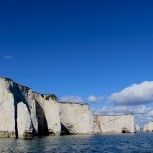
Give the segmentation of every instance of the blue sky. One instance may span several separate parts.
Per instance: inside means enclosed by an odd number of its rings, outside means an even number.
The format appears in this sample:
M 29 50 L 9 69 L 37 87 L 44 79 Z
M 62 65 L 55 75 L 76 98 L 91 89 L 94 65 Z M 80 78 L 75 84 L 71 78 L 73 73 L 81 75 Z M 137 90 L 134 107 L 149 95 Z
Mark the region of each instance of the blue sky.
M 81 0 L 73 1 L 67 0 L 49 1 L 51 0 L 41 1 L 27 0 L 17 1 L 6 0 L 0 2 L 0 75 L 4 77 L 8 77 L 21 84 L 29 86 L 35 91 L 45 93 L 54 93 L 62 100 L 76 100 L 83 103 L 89 103 L 95 113 L 122 113 L 133 112 L 137 113 L 136 118 L 137 122 L 142 125 L 146 122 L 152 120 L 153 113 L 147 114 L 152 111 L 153 107 L 152 103 L 153 101 L 151 89 L 152 85 L 153 75 L 152 67 L 153 63 L 152 56 L 153 58 L 153 0 L 144 1 L 130 0 L 126 1 L 120 0 L 115 1 L 111 0 L 105 1 Z M 137 90 L 133 92 L 137 95 L 131 95 L 139 98 L 133 99 L 128 104 L 127 99 L 131 96 L 128 92 L 129 97 L 123 96 L 122 104 L 115 101 L 110 101 L 110 98 L 113 93 L 119 92 L 133 84 L 137 84 L 142 89 L 140 97 Z M 151 99 L 146 99 L 141 96 L 150 95 Z M 144 95 L 144 85 L 147 93 Z M 141 85 L 145 81 L 149 82 Z M 143 103 L 140 99 L 144 99 Z

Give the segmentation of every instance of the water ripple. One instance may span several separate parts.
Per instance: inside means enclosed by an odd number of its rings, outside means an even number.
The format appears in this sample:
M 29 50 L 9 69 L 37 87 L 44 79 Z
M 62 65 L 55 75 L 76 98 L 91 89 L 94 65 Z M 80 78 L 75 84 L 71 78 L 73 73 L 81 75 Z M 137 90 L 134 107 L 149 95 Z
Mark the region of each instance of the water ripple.
M 0 152 L 3 153 L 39 153 L 37 152 L 46 153 L 100 153 L 141 153 L 152 153 L 153 151 L 153 133 L 140 133 L 139 134 L 135 134 L 113 135 L 103 135 L 85 136 L 87 135 L 80 136 L 70 135 L 72 136 L 68 136 L 46 137 L 37 137 L 32 140 L 27 141 L 25 140 L 16 139 L 0 138 Z

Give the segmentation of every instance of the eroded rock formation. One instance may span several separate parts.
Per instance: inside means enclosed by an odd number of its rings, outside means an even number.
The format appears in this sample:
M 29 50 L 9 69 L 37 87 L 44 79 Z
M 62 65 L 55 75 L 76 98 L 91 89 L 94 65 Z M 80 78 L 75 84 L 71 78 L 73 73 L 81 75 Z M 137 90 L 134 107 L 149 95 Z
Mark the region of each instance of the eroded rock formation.
M 99 124 L 101 133 L 133 133 L 135 132 L 134 115 L 130 114 L 131 115 L 117 115 L 101 116 L 95 116 L 96 124 Z M 98 129 L 99 132 L 99 128 L 97 128 L 94 130 Z
M 70 103 L 62 103 L 61 101 L 60 106 L 60 117 L 62 128 L 62 134 L 68 134 L 66 133 L 73 134 L 92 134 L 94 133 L 93 128 L 93 117 L 88 104 L 84 104 Z
M 14 82 L 10 79 L 2 78 L 0 78 L 0 136 L 3 137 L 15 137 L 26 138 L 26 135 L 30 136 L 41 135 L 48 135 L 50 134 L 55 135 L 59 135 L 61 127 L 60 126 L 59 109 L 59 105 L 57 99 L 55 95 L 45 95 L 34 93 L 30 88 L 23 86 L 20 85 Z
M 14 98 L 14 95 L 10 92 L 9 87 L 13 85 L 12 81 L 11 84 L 7 81 L 3 80 L 5 79 L 0 78 L 0 137 L 16 137 L 16 133 L 15 126 L 16 128 L 15 119 L 16 115 L 15 112 L 15 108 L 14 106 L 16 102 Z
M 98 119 L 100 117 L 93 115 L 93 129 L 95 134 L 102 133 L 100 123 Z
M 21 102 L 17 104 L 17 129 L 18 135 L 17 137 L 19 138 L 30 139 L 32 138 L 33 128 L 31 119 L 30 114 L 26 105 L 27 104 L 25 104 L 22 102 Z
M 34 98 L 36 101 L 36 113 L 38 121 L 38 133 L 41 135 L 60 135 L 61 131 L 61 127 L 59 113 L 59 103 L 56 101 L 58 101 L 55 95 L 46 95 L 42 94 L 34 93 Z
M 72 134 L 81 134 L 114 133 L 125 133 L 138 131 L 138 126 L 134 124 L 134 115 L 123 115 L 101 116 L 96 116 L 92 115 L 89 104 L 69 103 L 58 102 L 57 97 L 53 94 L 43 94 L 37 93 L 32 91 L 32 89 L 18 84 L 10 79 L 0 78 L 0 137 L 13 137 L 26 139 L 30 139 L 34 136 L 38 135 L 42 136 L 49 135 Z M 153 123 L 148 123 L 150 124 L 146 125 L 145 131 L 153 130 L 152 125 Z
M 153 132 L 153 122 L 149 122 L 149 123 L 145 125 L 143 131 L 146 132 Z

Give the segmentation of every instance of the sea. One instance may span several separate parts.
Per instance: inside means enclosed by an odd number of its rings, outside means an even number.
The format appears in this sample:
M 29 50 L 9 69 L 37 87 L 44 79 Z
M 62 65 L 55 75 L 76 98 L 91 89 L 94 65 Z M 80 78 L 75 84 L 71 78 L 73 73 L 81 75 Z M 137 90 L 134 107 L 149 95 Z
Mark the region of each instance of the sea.
M 30 140 L 26 140 L 10 138 L 0 138 L 0 153 L 153 153 L 153 133 L 149 133 L 139 132 L 141 133 L 131 134 L 116 134 L 94 135 L 76 135 L 58 136 L 36 137 L 34 139 Z

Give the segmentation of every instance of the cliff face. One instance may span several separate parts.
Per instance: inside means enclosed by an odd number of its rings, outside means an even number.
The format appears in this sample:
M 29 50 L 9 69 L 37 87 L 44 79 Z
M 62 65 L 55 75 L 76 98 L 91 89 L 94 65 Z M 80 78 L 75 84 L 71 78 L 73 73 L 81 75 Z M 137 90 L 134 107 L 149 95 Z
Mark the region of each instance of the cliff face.
M 135 115 L 113 115 L 111 116 L 96 116 L 96 119 L 100 126 L 101 133 L 134 133 L 135 131 L 134 116 Z
M 61 127 L 59 113 L 59 103 L 57 101 L 56 97 L 53 97 L 53 95 L 46 95 L 35 93 L 34 92 L 34 97 L 36 101 L 36 111 L 38 122 L 38 133 L 41 135 L 60 135 L 61 131 Z
M 32 134 L 33 128 L 31 119 L 30 114 L 26 106 L 23 102 L 21 102 L 17 104 L 17 125 L 18 137 L 21 138 L 30 139 L 32 138 Z
M 93 117 L 91 112 L 90 109 L 89 105 L 85 104 L 67 103 L 60 103 L 60 117 L 62 128 L 62 134 L 68 134 L 66 133 L 73 134 L 93 134 Z
M 143 131 L 146 132 L 153 132 L 153 122 L 149 122 L 149 123 L 145 125 Z
M 132 132 L 138 131 L 138 126 L 134 124 L 134 115 L 102 116 L 93 116 L 90 110 L 90 106 L 88 104 L 66 103 L 59 103 L 57 97 L 54 95 L 45 94 L 41 94 L 34 92 L 29 88 L 18 84 L 9 79 L 4 78 L 0 78 L 0 137 L 14 137 L 19 138 L 30 139 L 36 135 L 49 135 L 72 134 L 83 134 L 106 133 L 117 133 Z M 153 122 L 152 122 L 145 126 L 145 131 L 153 131 Z
M 12 80 L 4 78 L 0 78 L 0 136 L 3 137 L 14 137 L 27 138 L 31 135 L 45 135 L 54 134 L 52 135 L 60 134 L 60 125 L 59 110 L 59 105 L 57 101 L 54 96 L 54 98 L 50 95 L 43 95 L 34 93 L 30 88 L 22 86 L 13 82 Z
M 0 79 L 0 137 L 16 137 L 16 133 L 15 126 L 16 126 L 15 121 L 15 108 L 14 106 L 16 102 L 13 95 L 10 91 L 10 87 L 13 86 L 13 82 L 10 83 L 2 79 Z
M 100 117 L 96 116 L 93 115 L 93 125 L 94 133 L 99 134 L 97 133 L 102 133 L 100 123 L 98 119 Z

